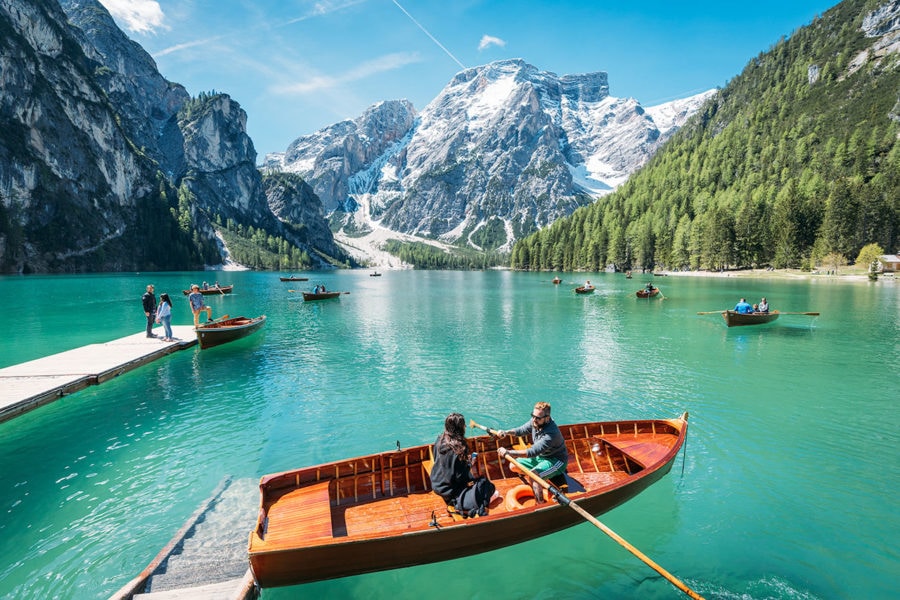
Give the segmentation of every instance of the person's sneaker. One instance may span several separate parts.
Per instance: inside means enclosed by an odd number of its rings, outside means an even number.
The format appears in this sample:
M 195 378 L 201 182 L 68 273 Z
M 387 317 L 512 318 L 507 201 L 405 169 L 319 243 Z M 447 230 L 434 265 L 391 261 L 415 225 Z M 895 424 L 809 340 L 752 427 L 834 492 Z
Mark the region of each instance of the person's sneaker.
M 146 335 L 147 338 L 157 338 L 158 336 L 154 334 L 151 333 Z

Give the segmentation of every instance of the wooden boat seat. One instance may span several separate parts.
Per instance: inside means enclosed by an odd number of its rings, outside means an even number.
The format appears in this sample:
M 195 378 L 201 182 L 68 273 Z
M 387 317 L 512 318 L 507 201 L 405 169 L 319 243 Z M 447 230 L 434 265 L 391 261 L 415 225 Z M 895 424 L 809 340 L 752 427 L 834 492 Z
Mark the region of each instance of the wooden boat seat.
M 279 502 L 271 506 L 267 513 L 268 524 L 265 539 L 267 544 L 276 545 L 280 542 L 290 543 L 295 541 L 293 532 L 298 529 L 303 531 L 306 538 L 328 538 L 333 536 L 330 491 L 330 481 L 324 481 L 296 489 L 283 496 Z M 284 534 L 284 539 L 280 539 L 279 534 Z

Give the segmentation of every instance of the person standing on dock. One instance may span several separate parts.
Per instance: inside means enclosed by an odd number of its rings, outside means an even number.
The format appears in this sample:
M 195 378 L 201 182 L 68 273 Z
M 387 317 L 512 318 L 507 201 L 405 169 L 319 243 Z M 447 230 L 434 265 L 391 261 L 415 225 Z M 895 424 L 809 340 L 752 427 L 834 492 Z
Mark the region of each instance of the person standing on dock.
M 200 312 L 207 311 L 207 321 L 212 319 L 212 311 L 211 307 L 205 305 L 204 297 L 200 291 L 199 285 L 193 283 L 192 288 L 192 292 L 188 297 L 188 298 L 193 315 L 195 328 L 199 327 L 199 316 Z
M 154 338 L 157 336 L 152 333 L 152 329 L 156 316 L 156 304 L 157 304 L 153 285 L 149 284 L 146 288 L 146 291 L 142 297 L 142 303 L 146 318 L 146 338 Z

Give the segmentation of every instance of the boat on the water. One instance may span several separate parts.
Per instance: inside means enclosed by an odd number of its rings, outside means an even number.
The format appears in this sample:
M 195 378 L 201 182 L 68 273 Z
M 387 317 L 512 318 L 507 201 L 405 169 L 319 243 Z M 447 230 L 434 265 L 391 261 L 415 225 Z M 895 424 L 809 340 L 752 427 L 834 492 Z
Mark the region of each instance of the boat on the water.
M 197 337 L 201 350 L 224 344 L 250 335 L 258 330 L 265 324 L 266 316 L 262 315 L 255 318 L 248 318 L 243 316 L 221 319 L 205 323 L 196 328 Z
M 279 277 L 280 281 L 284 282 L 299 281 L 308 281 L 309 278 L 305 277 L 301 277 L 291 276 L 289 277 Z
M 369 274 L 370 277 L 378 277 L 382 276 L 382 274 L 376 271 L 374 272 Z
M 595 287 L 591 287 L 579 286 L 574 289 L 575 294 L 590 294 L 594 292 L 595 291 Z
M 203 295 L 211 295 L 230 294 L 233 289 L 233 284 L 226 286 L 220 286 L 210 287 L 205 289 L 203 288 L 199 289 L 199 292 Z M 188 296 L 191 292 L 190 288 L 187 290 L 183 290 L 183 294 Z
M 738 326 L 755 325 L 772 322 L 778 318 L 780 313 L 776 310 L 765 313 L 758 312 L 748 313 L 741 313 L 731 310 L 722 311 L 722 315 L 728 327 Z
M 555 285 L 559 285 L 562 281 L 559 277 L 555 277 L 552 281 L 553 284 Z
M 313 292 L 306 292 L 302 292 L 304 301 L 312 301 L 328 299 L 339 297 L 343 293 L 339 291 Z
M 647 289 L 637 290 L 636 294 L 638 298 L 651 298 L 657 296 L 659 293 L 659 288 L 654 288 L 648 291 Z
M 260 502 L 258 520 L 250 536 L 248 552 L 253 577 L 262 588 L 297 584 L 448 560 L 505 547 L 553 533 L 583 522 L 579 514 L 560 502 L 535 503 L 533 493 L 498 454 L 499 447 L 511 448 L 524 443 L 522 438 L 483 436 L 468 438 L 471 450 L 478 453 L 474 470 L 492 480 L 501 497 L 492 503 L 487 515 L 465 519 L 450 510 L 442 498 L 432 491 L 430 479 L 432 444 L 388 451 L 263 476 L 260 481 Z M 559 485 L 567 498 L 592 515 L 599 515 L 629 500 L 668 473 L 687 436 L 688 417 L 687 413 L 673 419 L 590 422 L 559 426 L 570 452 L 565 486 Z

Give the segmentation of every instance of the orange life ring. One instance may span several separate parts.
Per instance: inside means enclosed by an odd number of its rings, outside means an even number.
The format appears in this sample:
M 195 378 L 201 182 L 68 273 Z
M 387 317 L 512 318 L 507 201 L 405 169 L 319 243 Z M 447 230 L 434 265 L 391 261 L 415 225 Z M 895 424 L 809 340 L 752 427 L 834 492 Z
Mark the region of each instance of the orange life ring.
M 526 506 L 526 502 L 530 500 L 532 505 L 535 503 L 534 491 L 530 485 L 522 484 L 513 488 L 507 492 L 505 501 L 507 510 L 515 510 L 527 507 Z

